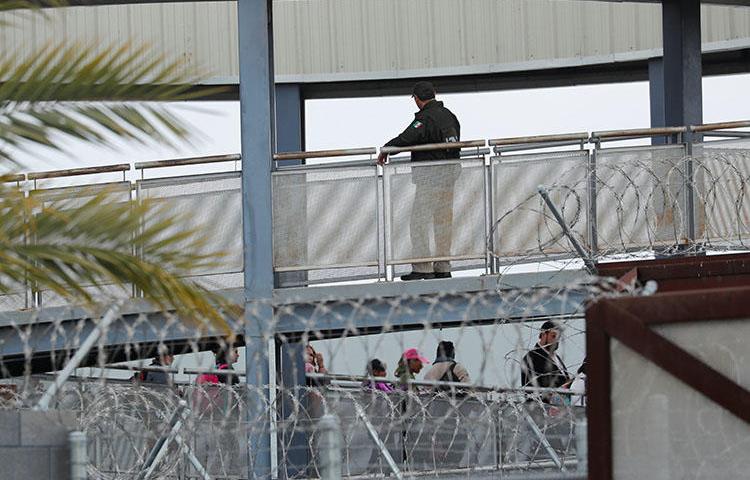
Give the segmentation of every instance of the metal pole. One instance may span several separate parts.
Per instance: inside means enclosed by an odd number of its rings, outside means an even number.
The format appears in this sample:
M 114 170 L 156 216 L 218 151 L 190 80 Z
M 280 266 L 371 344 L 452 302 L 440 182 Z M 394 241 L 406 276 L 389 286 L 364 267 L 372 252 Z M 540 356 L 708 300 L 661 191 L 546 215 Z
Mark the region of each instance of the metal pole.
M 686 232 L 689 241 L 694 242 L 696 238 L 696 221 L 694 195 L 694 176 L 693 153 L 693 144 L 695 140 L 694 133 L 689 130 L 683 135 L 685 146 L 685 150 L 686 154 L 684 168 L 684 207 L 685 213 L 684 213 Z
M 138 476 L 138 480 L 146 480 L 152 476 L 156 467 L 166 453 L 170 443 L 178 434 L 178 432 L 182 425 L 183 414 L 187 406 L 187 401 L 181 400 L 172 415 L 169 422 L 170 428 L 168 435 L 159 439 L 149 453 Z
M 267 407 L 270 376 L 268 360 L 268 341 L 273 314 L 271 303 L 274 282 L 272 260 L 272 212 L 271 175 L 275 128 L 273 59 L 272 0 L 238 0 L 238 27 L 240 79 L 239 87 L 241 112 L 242 196 L 245 313 L 244 336 L 246 348 L 247 419 L 250 424 L 248 443 L 248 478 L 266 478 L 271 475 L 270 420 Z
M 546 437 L 539 427 L 525 408 L 522 407 L 523 414 L 527 423 L 535 434 L 546 451 L 550 456 L 552 460 L 555 464 L 562 472 L 566 472 L 566 467 L 550 444 Z
M 59 390 L 66 382 L 81 362 L 89 353 L 91 349 L 100 337 L 108 328 L 111 323 L 118 317 L 122 302 L 121 300 L 114 303 L 107 311 L 104 316 L 89 335 L 84 341 L 73 356 L 46 391 L 35 407 L 35 410 L 39 410 L 46 411 L 49 407 L 50 402 Z
M 576 446 L 577 468 L 578 472 L 583 473 L 587 473 L 588 469 L 588 454 L 587 445 L 588 441 L 587 430 L 587 418 L 583 418 L 576 421 Z
M 354 403 L 356 414 L 364 423 L 369 435 L 386 461 L 394 475 L 398 480 L 402 480 L 403 478 L 399 468 L 382 441 L 374 427 L 367 417 L 361 406 L 356 402 Z
M 592 275 L 596 275 L 597 271 L 596 267 L 592 261 L 571 233 L 566 223 L 549 197 L 548 192 L 543 186 L 539 186 L 538 191 L 562 229 L 564 234 L 568 239 L 580 257 L 584 262 L 586 268 Z
M 664 102 L 665 126 L 698 125 L 702 123 L 702 77 L 701 36 L 701 0 L 662 0 L 662 24 L 664 53 L 663 60 Z
M 589 155 L 588 184 L 589 211 L 588 226 L 590 249 L 592 256 L 597 256 L 599 252 L 598 245 L 598 230 L 597 207 L 597 173 L 596 169 L 597 159 L 597 154 L 600 144 L 597 142 Z
M 331 414 L 325 414 L 318 420 L 317 427 L 320 437 L 319 447 L 320 457 L 320 476 L 321 480 L 340 480 L 342 477 L 342 471 L 341 452 L 342 448 L 341 429 L 338 418 Z
M 185 440 L 177 433 L 174 438 L 175 442 L 179 445 L 182 451 L 187 455 L 188 459 L 191 464 L 195 469 L 199 476 L 204 480 L 211 480 L 210 476 L 204 467 L 200 462 L 195 455 L 193 451 Z
M 87 441 L 85 432 L 79 431 L 74 431 L 69 433 L 70 467 L 70 480 L 87 480 L 87 473 L 86 471 L 88 462 L 87 455 Z

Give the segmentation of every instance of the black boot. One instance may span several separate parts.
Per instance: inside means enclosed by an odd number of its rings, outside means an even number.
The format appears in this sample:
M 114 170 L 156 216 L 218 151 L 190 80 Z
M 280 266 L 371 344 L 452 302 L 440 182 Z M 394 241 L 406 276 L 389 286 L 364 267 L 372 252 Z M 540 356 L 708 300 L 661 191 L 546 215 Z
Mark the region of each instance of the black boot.
M 419 280 L 426 279 L 431 279 L 435 278 L 435 274 L 431 272 L 411 272 L 411 273 L 403 275 L 399 278 L 403 281 Z

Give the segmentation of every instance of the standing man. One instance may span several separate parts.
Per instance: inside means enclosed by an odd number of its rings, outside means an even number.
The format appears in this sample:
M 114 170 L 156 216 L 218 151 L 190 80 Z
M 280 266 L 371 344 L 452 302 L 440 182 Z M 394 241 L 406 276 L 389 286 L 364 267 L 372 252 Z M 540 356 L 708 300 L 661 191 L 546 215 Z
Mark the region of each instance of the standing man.
M 556 353 L 561 335 L 561 328 L 553 321 L 544 321 L 539 336 L 539 340 L 534 349 L 530 351 L 524 356 L 521 366 L 521 381 L 522 387 L 560 388 L 572 380 L 563 362 Z
M 412 182 L 415 186 L 415 197 L 410 220 L 410 236 L 412 244 L 412 258 L 445 258 L 451 255 L 454 186 L 462 168 L 459 164 L 444 164 L 432 166 L 424 165 L 412 167 Z M 419 110 L 415 115 L 414 121 L 398 136 L 387 142 L 385 146 L 402 147 L 438 143 L 451 143 L 460 141 L 460 123 L 452 112 L 443 106 L 443 102 L 435 100 L 435 90 L 431 82 L 421 81 L 414 84 L 412 96 Z M 401 277 L 402 280 L 416 280 L 438 278 L 451 278 L 450 263 L 447 259 L 433 262 L 420 262 L 412 264 L 412 272 Z M 454 159 L 460 159 L 460 148 L 412 152 L 410 161 L 415 162 Z M 430 226 L 432 227 L 436 251 L 432 252 L 430 248 L 429 233 Z M 377 163 L 384 164 L 387 158 L 386 154 L 380 153 Z

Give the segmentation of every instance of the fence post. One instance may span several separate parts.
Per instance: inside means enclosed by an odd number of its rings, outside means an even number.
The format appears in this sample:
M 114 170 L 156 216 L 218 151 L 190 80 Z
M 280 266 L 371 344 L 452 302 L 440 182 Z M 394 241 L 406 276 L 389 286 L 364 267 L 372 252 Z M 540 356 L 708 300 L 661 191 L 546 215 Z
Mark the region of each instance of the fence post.
M 87 455 L 87 440 L 85 432 L 81 431 L 73 431 L 69 433 L 68 439 L 69 441 L 70 465 L 70 480 L 87 480 L 87 474 L 86 470 L 88 462 Z
M 340 423 L 335 415 L 329 414 L 325 414 L 319 420 L 317 424 L 318 435 L 320 436 L 318 447 L 320 458 L 320 476 L 321 480 L 340 480 L 342 477 L 342 463 L 341 458 L 342 444 Z
M 588 444 L 587 435 L 587 418 L 581 418 L 576 421 L 575 431 L 576 433 L 576 447 L 577 469 L 579 473 L 588 473 L 588 455 L 587 448 Z

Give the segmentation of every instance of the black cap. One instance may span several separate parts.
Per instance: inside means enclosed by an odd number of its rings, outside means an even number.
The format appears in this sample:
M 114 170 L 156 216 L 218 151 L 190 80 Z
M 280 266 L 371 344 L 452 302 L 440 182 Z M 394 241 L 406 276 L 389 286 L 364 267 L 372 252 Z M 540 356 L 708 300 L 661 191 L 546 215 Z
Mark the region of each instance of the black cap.
M 544 332 L 550 330 L 556 330 L 560 331 L 561 329 L 560 325 L 552 321 L 549 320 L 544 322 L 541 328 L 541 332 Z
M 449 341 L 441 341 L 438 345 L 436 355 L 437 358 L 444 356 L 448 358 L 455 358 L 455 348 L 453 342 Z
M 368 364 L 368 366 L 367 371 L 369 375 L 371 375 L 376 371 L 386 371 L 386 365 L 380 360 L 376 358 L 371 360 Z
M 413 88 L 412 95 L 418 98 L 423 101 L 429 100 L 435 98 L 435 89 L 432 83 L 425 81 L 420 81 L 415 84 Z

